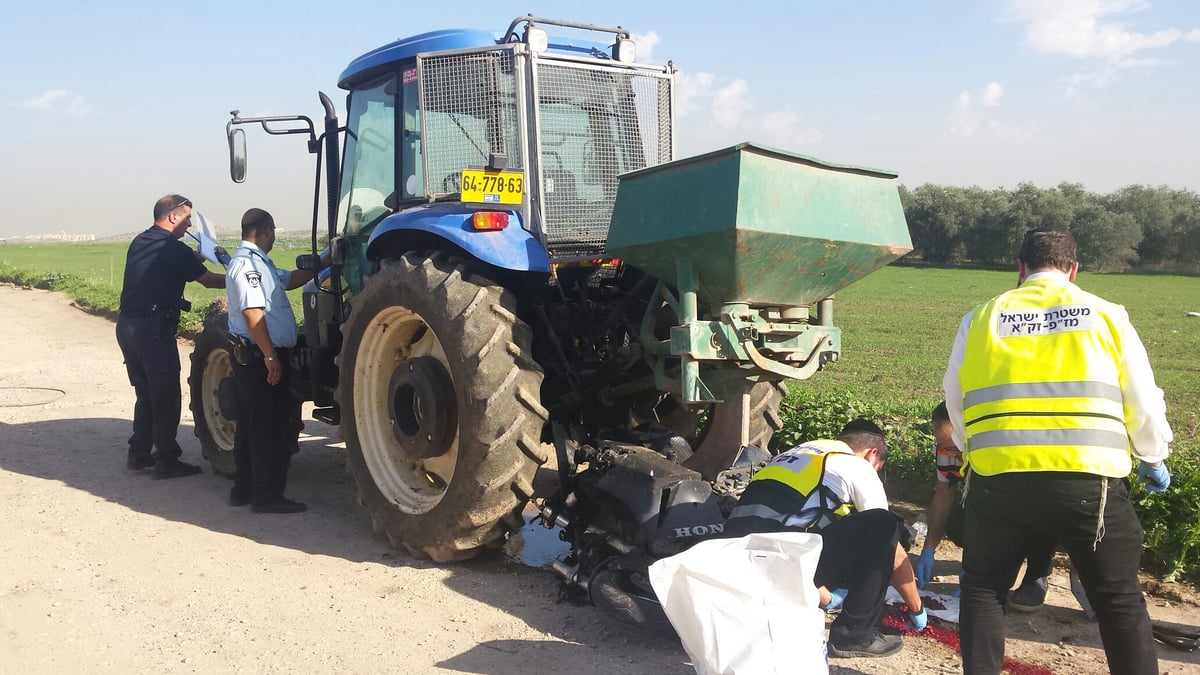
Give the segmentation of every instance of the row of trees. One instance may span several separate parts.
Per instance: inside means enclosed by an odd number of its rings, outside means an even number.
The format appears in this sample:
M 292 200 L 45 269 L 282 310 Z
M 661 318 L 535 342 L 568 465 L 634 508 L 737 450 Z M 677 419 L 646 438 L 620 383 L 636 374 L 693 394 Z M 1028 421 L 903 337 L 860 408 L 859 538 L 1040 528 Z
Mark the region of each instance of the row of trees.
M 910 190 L 901 185 L 900 192 L 914 247 L 912 255 L 934 264 L 1012 265 L 1024 233 L 1031 228 L 1046 227 L 1070 230 L 1078 243 L 1080 266 L 1090 271 L 1143 271 L 1200 272 L 1200 195 L 1187 190 L 1131 185 L 1108 195 L 1088 192 L 1079 184 L 1063 183 L 1047 190 L 1025 182 L 1014 190 L 953 187 L 927 184 Z

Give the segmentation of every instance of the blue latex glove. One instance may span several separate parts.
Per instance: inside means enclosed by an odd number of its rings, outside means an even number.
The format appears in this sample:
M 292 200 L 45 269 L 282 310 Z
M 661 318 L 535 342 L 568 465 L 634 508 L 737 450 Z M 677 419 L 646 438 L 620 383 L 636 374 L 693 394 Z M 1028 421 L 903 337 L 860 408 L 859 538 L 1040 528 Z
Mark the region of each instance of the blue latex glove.
M 1161 492 L 1165 490 L 1169 487 L 1171 480 L 1170 474 L 1165 462 L 1161 462 L 1157 467 L 1150 465 L 1143 461 L 1140 461 L 1137 471 L 1138 480 L 1144 483 L 1148 492 L 1153 493 Z
M 913 567 L 917 582 L 919 588 L 924 589 L 932 577 L 932 573 L 934 564 L 934 550 L 927 549 L 922 551 L 918 559 L 913 565 Z
M 839 609 L 842 605 L 848 592 L 848 589 L 839 588 L 839 589 L 830 589 L 831 600 L 827 603 L 819 608 L 827 612 Z
M 905 612 L 907 624 L 910 629 L 916 632 L 922 631 L 928 625 L 928 616 L 925 608 L 923 606 L 921 611 L 915 614 L 910 611 Z

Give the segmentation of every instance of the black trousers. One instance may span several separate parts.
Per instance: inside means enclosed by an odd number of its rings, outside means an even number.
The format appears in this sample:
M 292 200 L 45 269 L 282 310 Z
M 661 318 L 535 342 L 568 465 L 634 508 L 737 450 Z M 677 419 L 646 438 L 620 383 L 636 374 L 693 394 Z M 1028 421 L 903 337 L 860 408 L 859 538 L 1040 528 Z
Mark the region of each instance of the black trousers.
M 246 366 L 231 358 L 238 395 L 238 423 L 235 439 L 234 455 L 236 467 L 234 489 L 239 494 L 250 497 L 253 503 L 266 503 L 283 494 L 286 484 L 290 457 L 294 449 L 296 434 L 291 418 L 295 407 L 290 394 L 290 369 L 286 350 L 278 349 L 277 353 L 282 370 L 281 381 L 274 386 L 267 382 L 267 370 L 261 355 L 252 356 Z
M 123 355 L 129 380 L 135 390 L 136 398 L 133 421 L 133 433 L 129 440 L 129 454 L 136 456 L 150 456 L 152 447 L 156 449 L 155 456 L 161 460 L 173 460 L 181 457 L 182 451 L 177 441 L 177 432 L 181 414 L 180 363 L 174 325 L 170 321 L 152 318 L 119 318 L 116 327 L 117 341 Z
M 1053 557 L 1058 547 L 1056 538 L 1048 535 L 1032 536 L 1026 545 L 1023 558 L 1026 562 L 1026 572 L 1024 578 L 1031 580 L 1049 576 L 1053 567 Z M 945 531 L 948 538 L 959 547 L 965 547 L 965 508 L 957 499 L 953 505 L 947 520 Z
M 846 588 L 848 592 L 839 615 L 830 628 L 829 642 L 846 648 L 871 642 L 882 614 L 886 592 L 893 571 L 900 521 L 890 511 L 875 509 L 849 515 L 834 522 L 821 531 L 822 549 L 814 579 L 816 585 L 831 588 Z
M 1091 474 L 1055 472 L 1033 472 L 971 477 L 967 498 L 960 629 L 965 674 L 1000 674 L 1004 653 L 1004 602 L 1016 575 L 1026 546 L 1034 537 L 1054 536 L 1067 551 L 1098 616 L 1100 632 L 1111 673 L 1138 675 L 1159 672 L 1148 612 L 1138 576 L 1144 533 L 1129 498 L 1129 485 L 1127 479 L 1107 479 Z M 1103 485 L 1108 484 L 1102 541 L 1094 544 Z

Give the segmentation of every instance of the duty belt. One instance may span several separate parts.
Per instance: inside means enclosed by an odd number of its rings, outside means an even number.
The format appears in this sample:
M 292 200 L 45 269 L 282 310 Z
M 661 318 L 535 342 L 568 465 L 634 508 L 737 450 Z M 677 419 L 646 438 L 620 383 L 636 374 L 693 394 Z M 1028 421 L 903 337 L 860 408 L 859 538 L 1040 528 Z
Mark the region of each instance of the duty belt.
M 249 359 L 243 356 L 251 356 L 257 358 L 263 358 L 262 351 L 254 341 L 232 333 L 228 333 L 228 341 L 235 358 L 240 363 L 244 365 L 248 363 Z M 289 352 L 288 348 L 275 347 L 274 350 L 281 359 Z
M 234 346 L 240 346 L 248 348 L 259 349 L 253 340 L 232 333 L 228 333 L 228 339 L 230 344 Z

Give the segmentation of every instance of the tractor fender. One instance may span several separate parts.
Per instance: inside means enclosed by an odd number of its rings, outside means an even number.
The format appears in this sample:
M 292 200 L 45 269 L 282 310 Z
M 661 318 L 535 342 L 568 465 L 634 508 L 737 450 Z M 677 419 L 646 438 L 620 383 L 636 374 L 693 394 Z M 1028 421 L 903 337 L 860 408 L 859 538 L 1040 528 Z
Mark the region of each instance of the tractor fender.
M 474 210 L 457 203 L 445 203 L 415 206 L 388 216 L 375 227 L 369 239 L 366 253 L 369 260 L 388 256 L 384 248 L 392 248 L 390 242 L 398 237 L 402 239 L 406 233 L 423 233 L 443 239 L 472 257 L 499 268 L 518 271 L 550 272 L 549 259 L 545 249 L 524 227 L 518 211 L 507 211 L 511 222 L 505 229 L 496 231 L 479 231 L 472 228 L 471 221 Z

